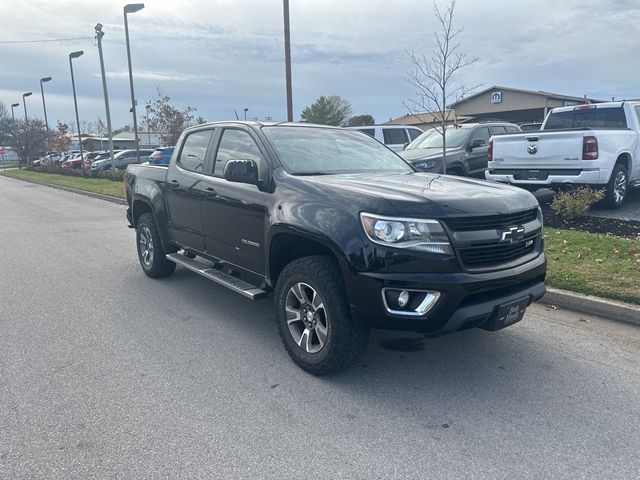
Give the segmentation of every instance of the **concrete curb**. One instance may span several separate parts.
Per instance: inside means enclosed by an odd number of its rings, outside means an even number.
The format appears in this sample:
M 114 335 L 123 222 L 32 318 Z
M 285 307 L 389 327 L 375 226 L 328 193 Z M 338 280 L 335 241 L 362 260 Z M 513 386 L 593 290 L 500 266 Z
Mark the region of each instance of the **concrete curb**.
M 65 186 L 57 185 L 39 181 L 28 179 L 19 178 L 11 176 L 4 176 L 2 177 L 7 178 L 25 182 L 62 190 L 66 191 L 107 201 L 123 205 L 127 205 L 126 200 L 119 198 L 94 192 L 87 191 Z
M 584 295 L 573 292 L 547 287 L 547 292 L 538 303 L 557 306 L 561 308 L 613 320 L 638 326 L 640 326 L 640 306 L 630 304 L 601 298 L 592 296 Z

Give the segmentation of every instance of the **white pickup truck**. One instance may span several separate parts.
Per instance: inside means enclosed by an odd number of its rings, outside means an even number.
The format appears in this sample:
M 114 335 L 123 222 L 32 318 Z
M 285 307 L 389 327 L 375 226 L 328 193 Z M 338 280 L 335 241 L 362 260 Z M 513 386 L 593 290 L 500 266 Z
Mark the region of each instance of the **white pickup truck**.
M 606 188 L 605 204 L 611 208 L 618 208 L 626 201 L 630 187 L 640 185 L 640 102 L 609 102 L 604 103 L 555 108 L 548 114 L 540 131 L 493 137 L 489 143 L 488 169 L 484 172 L 487 179 L 518 185 L 529 189 L 550 188 L 557 190 L 585 185 Z

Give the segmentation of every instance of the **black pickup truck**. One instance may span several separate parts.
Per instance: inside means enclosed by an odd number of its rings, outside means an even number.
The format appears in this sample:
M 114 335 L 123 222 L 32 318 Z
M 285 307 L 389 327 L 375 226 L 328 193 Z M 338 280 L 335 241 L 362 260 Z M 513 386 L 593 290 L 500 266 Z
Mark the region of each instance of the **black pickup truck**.
M 389 149 L 360 132 L 338 128 L 288 123 L 225 122 L 200 125 L 186 130 L 179 139 L 168 167 L 131 164 L 125 174 L 128 222 L 137 231 L 137 248 L 141 267 L 150 278 L 170 275 L 178 264 L 253 300 L 274 290 L 275 317 L 279 333 L 289 355 L 300 367 L 313 374 L 330 373 L 350 366 L 366 348 L 369 328 L 417 331 L 433 336 L 474 327 L 495 331 L 521 320 L 526 307 L 545 293 L 546 258 L 543 252 L 542 214 L 535 198 L 523 189 L 483 181 L 418 172 Z

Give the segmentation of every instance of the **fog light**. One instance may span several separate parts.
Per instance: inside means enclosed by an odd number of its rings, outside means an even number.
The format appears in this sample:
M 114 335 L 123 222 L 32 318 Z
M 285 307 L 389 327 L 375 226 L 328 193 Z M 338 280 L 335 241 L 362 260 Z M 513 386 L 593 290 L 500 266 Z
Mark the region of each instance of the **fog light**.
M 408 305 L 410 298 L 410 293 L 405 290 L 403 290 L 398 296 L 397 301 L 398 305 L 402 308 L 406 307 Z

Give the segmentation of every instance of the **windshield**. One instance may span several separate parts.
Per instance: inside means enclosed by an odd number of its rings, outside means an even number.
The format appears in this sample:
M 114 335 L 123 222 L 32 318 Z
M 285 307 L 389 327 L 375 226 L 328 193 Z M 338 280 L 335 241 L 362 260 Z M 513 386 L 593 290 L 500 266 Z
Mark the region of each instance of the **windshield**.
M 434 128 L 425 132 L 408 145 L 405 150 L 424 148 L 442 148 L 442 137 L 441 132 Z M 446 138 L 447 148 L 456 148 L 461 146 L 465 143 L 471 129 L 467 128 L 448 128 L 446 131 Z
M 311 127 L 274 126 L 262 127 L 262 130 L 275 149 L 285 169 L 288 173 L 300 175 L 319 175 L 349 173 L 376 172 L 404 172 L 409 173 L 413 171 L 409 165 L 394 153 L 375 140 L 360 132 L 347 130 Z

